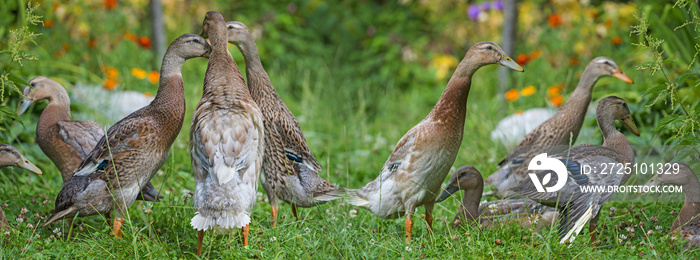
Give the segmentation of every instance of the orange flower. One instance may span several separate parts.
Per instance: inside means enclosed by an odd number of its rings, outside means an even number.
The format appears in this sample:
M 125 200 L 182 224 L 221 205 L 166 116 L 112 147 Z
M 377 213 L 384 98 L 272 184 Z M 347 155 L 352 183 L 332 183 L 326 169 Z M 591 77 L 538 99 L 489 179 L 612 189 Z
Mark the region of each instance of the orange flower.
M 63 50 L 67 52 L 70 51 L 71 47 L 69 43 L 68 45 L 67 43 L 62 46 Z
M 53 27 L 54 23 L 53 20 L 47 20 L 45 21 L 44 22 L 44 27 L 48 28 Z
M 151 47 L 151 40 L 147 37 L 145 36 L 141 36 L 138 40 L 138 42 L 137 43 L 142 47 L 146 49 L 150 49 Z
M 107 78 L 111 79 L 115 79 L 118 77 L 119 73 L 117 69 L 116 68 L 107 66 L 107 67 L 104 68 L 104 71 L 107 76 Z
M 563 101 L 563 97 L 560 95 L 556 95 L 558 96 L 551 97 L 549 100 L 555 108 L 556 107 L 560 107 L 562 105 Z
M 548 88 L 547 93 L 549 96 L 553 96 L 560 95 L 561 90 L 559 86 L 557 85 L 553 85 Z
M 508 102 L 512 102 L 517 100 L 519 97 L 519 93 L 517 90 L 513 89 L 510 89 L 512 90 L 508 90 L 505 94 L 505 97 Z
M 554 13 L 553 13 L 549 16 L 548 21 L 550 27 L 555 28 L 561 25 L 562 21 L 560 16 L 558 14 Z
M 621 37 L 617 36 L 611 39 L 612 44 L 617 45 L 623 44 L 622 43 L 623 41 Z
M 52 5 L 52 10 L 54 11 L 60 7 L 60 4 L 58 2 L 54 2 Z
M 136 42 L 137 40 L 137 36 L 134 34 L 127 32 L 126 31 L 123 35 L 123 37 L 129 40 Z
M 153 94 L 149 92 L 145 92 L 143 93 L 145 97 L 149 98 L 153 96 Z
M 604 23 L 605 27 L 607 28 L 611 28 L 612 26 L 612 21 L 609 19 L 607 19 Z
M 519 65 L 523 66 L 527 64 L 530 60 L 527 54 L 519 54 L 517 58 L 516 57 L 516 61 Z
M 103 87 L 104 88 L 111 91 L 112 90 L 114 90 L 116 88 L 117 82 L 116 80 L 108 78 L 108 79 L 105 80 Z
M 529 55 L 529 59 L 532 60 L 533 60 L 541 56 L 542 55 L 542 51 L 540 50 L 536 50 L 532 52 Z
M 520 92 L 522 96 L 529 96 L 535 93 L 536 92 L 536 88 L 533 86 L 528 86 L 524 88 Z
M 97 44 L 95 39 L 91 37 L 88 42 L 87 45 L 89 48 L 93 48 L 96 47 L 96 43 Z
M 569 65 L 571 66 L 575 66 L 579 64 L 579 60 L 577 56 L 571 56 L 569 60 Z
M 513 113 L 517 114 L 521 114 L 525 111 L 521 110 L 517 110 Z
M 148 79 L 151 83 L 156 84 L 158 83 L 160 75 L 159 72 L 154 71 L 150 71 L 148 74 Z
M 117 3 L 117 0 L 105 0 L 103 3 L 107 10 L 112 10 L 116 7 Z
M 139 68 L 132 68 L 130 71 L 130 72 L 133 76 L 137 78 L 142 79 L 146 78 L 147 74 L 148 73 L 144 70 Z
M 53 55 L 55 59 L 56 58 L 59 58 L 64 54 L 60 51 L 55 51 Z

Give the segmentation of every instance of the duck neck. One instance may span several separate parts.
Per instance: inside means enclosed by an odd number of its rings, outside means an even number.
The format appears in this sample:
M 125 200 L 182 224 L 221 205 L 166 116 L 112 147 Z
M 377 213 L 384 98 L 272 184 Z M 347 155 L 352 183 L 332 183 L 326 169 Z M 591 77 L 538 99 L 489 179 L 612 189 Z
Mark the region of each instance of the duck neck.
M 256 44 L 249 34 L 246 40 L 237 44 L 237 46 L 243 55 L 245 60 L 246 67 L 247 85 L 253 99 L 257 101 L 264 95 L 274 90 L 272 87 L 269 77 L 264 68 L 261 62 Z
M 481 198 L 483 191 L 483 185 L 479 185 L 476 189 L 465 190 L 461 205 L 460 206 L 459 212 L 455 219 L 462 218 L 465 220 L 471 221 L 476 219 L 480 216 L 479 210 L 479 206 Z
M 593 87 L 599 78 L 593 71 L 592 67 L 588 66 L 584 71 L 576 87 L 566 103 L 560 109 L 560 113 L 575 115 L 570 122 L 573 124 L 573 129 L 580 129 L 584 120 L 584 118 L 591 100 L 591 96 Z M 574 134 L 574 142 L 579 132 L 579 131 L 572 131 Z
M 629 142 L 624 134 L 617 130 L 614 124 L 614 119 L 605 116 L 597 115 L 597 121 L 600 129 L 603 134 L 603 146 L 612 149 L 620 155 L 623 162 L 620 163 L 634 163 L 634 152 Z M 630 176 L 629 174 L 624 177 Z
M 159 81 L 159 85 L 156 96 L 151 104 L 157 105 L 164 104 L 181 104 L 184 110 L 185 103 L 184 96 L 184 82 L 181 73 L 181 69 L 186 59 L 172 52 L 174 51 L 168 51 L 163 58 Z
M 239 84 L 230 84 L 234 82 L 241 83 L 240 86 L 245 86 L 245 81 L 241 73 L 232 56 L 228 50 L 228 44 L 226 26 L 217 27 L 207 32 L 210 41 L 211 51 L 210 56 L 204 81 L 203 98 L 216 98 L 216 96 L 233 97 L 243 95 L 244 90 L 239 88 Z M 235 100 L 228 100 L 234 103 Z
M 67 121 L 71 120 L 70 109 L 70 100 L 68 94 L 63 87 L 53 89 L 48 98 L 49 103 L 43 111 L 37 123 L 37 127 L 36 131 L 38 136 L 42 135 L 47 136 L 52 132 L 51 128 L 61 121 Z
M 700 223 L 700 184 L 698 181 L 696 176 L 692 173 L 692 180 L 682 185 L 683 192 L 685 197 L 685 201 L 683 206 L 678 216 L 674 222 L 671 229 L 672 231 L 681 226 L 693 223 Z
M 435 121 L 443 121 L 447 123 L 453 122 L 454 124 L 458 125 L 463 129 L 466 112 L 466 105 L 471 84 L 472 75 L 479 67 L 470 62 L 466 59 L 463 59 L 460 63 L 447 85 L 440 98 L 430 113 L 428 117 Z

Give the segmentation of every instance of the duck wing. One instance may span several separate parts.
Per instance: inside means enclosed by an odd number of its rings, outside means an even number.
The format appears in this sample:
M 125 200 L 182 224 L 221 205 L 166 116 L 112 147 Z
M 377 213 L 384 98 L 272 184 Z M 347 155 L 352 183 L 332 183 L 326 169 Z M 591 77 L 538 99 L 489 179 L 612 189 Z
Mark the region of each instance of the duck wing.
M 104 138 L 104 131 L 97 123 L 90 121 L 62 121 L 57 123 L 59 127 L 59 133 L 64 142 L 68 144 L 73 150 L 77 151 L 81 159 L 85 159 L 103 136 Z

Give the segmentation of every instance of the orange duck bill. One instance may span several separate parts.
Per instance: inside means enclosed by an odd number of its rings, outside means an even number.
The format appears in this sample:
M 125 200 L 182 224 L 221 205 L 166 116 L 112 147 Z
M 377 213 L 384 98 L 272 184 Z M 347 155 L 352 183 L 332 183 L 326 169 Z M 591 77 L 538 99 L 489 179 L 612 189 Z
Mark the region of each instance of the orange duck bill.
M 634 83 L 632 79 L 619 68 L 617 68 L 615 72 L 611 75 L 623 81 L 631 84 Z

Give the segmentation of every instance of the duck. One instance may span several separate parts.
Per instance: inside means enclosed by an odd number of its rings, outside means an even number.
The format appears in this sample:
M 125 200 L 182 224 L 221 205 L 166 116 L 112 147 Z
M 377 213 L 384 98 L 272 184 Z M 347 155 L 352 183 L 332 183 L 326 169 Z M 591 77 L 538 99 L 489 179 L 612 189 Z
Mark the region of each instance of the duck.
M 455 228 L 466 222 L 477 222 L 486 227 L 492 226 L 497 223 L 517 223 L 522 227 L 534 227 L 541 228 L 551 225 L 557 216 L 557 212 L 555 208 L 545 206 L 528 199 L 513 199 L 489 201 L 480 204 L 484 185 L 483 179 L 480 171 L 471 165 L 466 165 L 457 169 L 451 176 L 446 186 L 440 194 L 435 200 L 435 203 L 440 203 L 451 196 L 459 190 L 464 190 L 464 195 L 458 213 L 454 218 L 451 226 Z
M 298 221 L 297 207 L 309 208 L 341 197 L 343 193 L 338 186 L 332 184 L 320 177 L 318 173 L 322 168 L 308 147 L 306 140 L 297 120 L 276 92 L 261 62 L 256 44 L 247 26 L 239 21 L 228 21 L 227 26 L 229 43 L 236 45 L 245 59 L 248 90 L 262 112 L 265 129 L 265 151 L 261 181 L 262 186 L 266 193 L 272 209 L 273 227 L 277 224 L 277 215 L 279 211 L 278 199 L 290 204 L 294 216 Z
M 498 165 L 499 169 L 490 175 L 487 180 L 494 188 L 495 196 L 507 198 L 513 196 L 508 190 L 518 185 L 521 180 L 528 179 L 526 162 L 538 154 L 544 152 L 551 154 L 559 153 L 567 149 L 569 144 L 575 142 L 583 123 L 591 98 L 592 90 L 596 82 L 601 78 L 611 76 L 630 84 L 634 83 L 611 58 L 601 56 L 595 58 L 589 62 L 581 76 L 580 81 L 569 98 L 568 102 L 561 107 L 559 111 L 524 137 L 517 145 Z
M 61 173 L 64 184 L 72 177 L 73 172 L 88 155 L 104 135 L 104 131 L 100 125 L 91 121 L 71 120 L 70 105 L 70 99 L 66 90 L 63 86 L 54 80 L 43 76 L 38 76 L 31 79 L 23 90 L 23 99 L 19 102 L 16 112 L 19 116 L 25 113 L 31 104 L 37 101 L 46 99 L 49 103 L 44 109 L 38 120 L 36 128 L 36 142 L 47 157 L 51 160 Z M 137 200 L 158 201 L 163 197 L 149 181 L 144 187 L 143 192 L 139 194 Z
M 681 186 L 684 196 L 684 203 L 679 214 L 674 220 L 670 230 L 672 235 L 681 235 L 686 244 L 686 248 L 700 247 L 700 203 L 700 183 L 694 171 L 686 164 L 680 161 L 676 161 L 665 164 L 670 174 L 655 174 L 649 182 L 644 186 L 651 187 L 657 187 L 663 185 L 674 185 Z
M 265 133 L 262 112 L 251 96 L 241 73 L 228 49 L 227 26 L 223 16 L 219 12 L 211 11 L 206 14 L 203 24 L 203 35 L 209 38 L 212 49 L 204 81 L 203 94 L 194 112 L 190 129 L 190 150 L 195 183 L 193 202 L 196 212 L 190 223 L 193 228 L 197 230 L 198 238 L 197 255 L 201 255 L 202 240 L 205 232 L 210 229 L 216 234 L 226 234 L 242 229 L 243 245 L 248 246 L 249 225 L 251 221 L 251 213 L 256 201 L 258 180 L 263 162 Z
M 405 214 L 405 243 L 410 243 L 413 222 L 411 218 L 416 208 L 422 205 L 425 209 L 425 217 L 429 233 L 432 234 L 432 212 L 435 199 L 440 192 L 441 185 L 456 158 L 463 136 L 466 111 L 466 105 L 472 77 L 479 68 L 491 64 L 497 64 L 518 71 L 524 71 L 521 66 L 511 59 L 497 44 L 490 42 L 479 42 L 469 49 L 451 77 L 445 90 L 429 114 L 402 137 L 383 166 L 378 177 L 360 189 L 347 189 L 345 198 L 350 204 L 367 209 L 376 216 L 382 218 L 397 218 Z
M 43 174 L 41 170 L 36 166 L 32 163 L 13 146 L 8 144 L 0 144 L 0 168 L 3 168 L 11 166 L 22 168 L 39 175 Z M 5 229 L 10 226 L 1 207 L 0 208 L 0 230 Z
M 610 198 L 612 192 L 595 192 L 582 193 L 582 188 L 591 187 L 606 187 L 624 185 L 629 178 L 631 174 L 611 174 L 612 169 L 606 165 L 634 165 L 634 151 L 624 134 L 615 128 L 614 121 L 619 120 L 626 129 L 635 135 L 639 136 L 639 132 L 632 118 L 627 104 L 624 99 L 614 96 L 610 96 L 600 100 L 597 106 L 596 115 L 598 125 L 603 135 L 603 145 L 584 144 L 575 146 L 559 154 L 549 155 L 542 153 L 534 157 L 528 164 L 528 170 L 537 171 L 530 174 L 530 179 L 524 179 L 515 187 L 509 190 L 514 193 L 526 197 L 546 206 L 554 207 L 560 210 L 559 219 L 560 243 L 572 243 L 585 224 L 590 222 L 589 229 L 591 236 L 591 241 L 595 241 L 597 223 L 601 206 Z M 555 185 L 544 189 L 544 185 L 555 182 Z
M 148 105 L 136 111 L 114 124 L 98 142 L 95 147 L 75 170 L 73 176 L 63 186 L 56 199 L 54 212 L 43 225 L 44 227 L 59 219 L 78 216 L 83 217 L 115 211 L 112 227 L 113 234 L 118 238 L 122 237 L 122 227 L 128 208 L 135 200 L 139 192 L 167 160 L 170 148 L 181 130 L 185 114 L 184 84 L 181 69 L 186 60 L 198 57 L 207 57 L 211 49 L 205 39 L 196 34 L 184 34 L 175 39 L 169 46 L 162 60 L 158 91 L 153 101 Z

